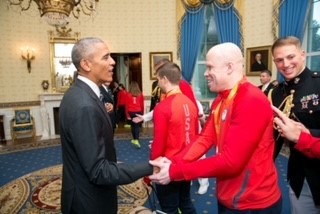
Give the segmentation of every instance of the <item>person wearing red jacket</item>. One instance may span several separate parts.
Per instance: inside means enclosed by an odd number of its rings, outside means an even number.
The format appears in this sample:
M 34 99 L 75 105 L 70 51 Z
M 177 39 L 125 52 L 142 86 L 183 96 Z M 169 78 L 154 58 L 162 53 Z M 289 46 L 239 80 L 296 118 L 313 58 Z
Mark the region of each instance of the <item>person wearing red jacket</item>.
M 132 81 L 129 86 L 129 90 L 126 97 L 126 106 L 125 110 L 127 119 L 128 120 L 130 121 L 132 137 L 133 137 L 131 143 L 138 148 L 141 148 L 139 140 L 139 138 L 141 123 L 136 123 L 132 122 L 132 118 L 136 117 L 137 114 L 143 114 L 144 110 L 144 96 L 140 89 L 139 85 L 136 81 Z
M 310 158 L 320 158 L 320 138 L 314 137 L 311 135 L 309 130 L 301 123 L 295 121 L 289 118 L 281 111 L 277 108 L 273 106 L 272 107 L 275 112 L 277 116 L 277 117 L 274 118 L 274 122 L 276 125 L 282 137 L 284 137 L 290 141 L 291 142 L 296 143 L 295 145 L 295 149 L 299 150 L 301 152 L 305 155 Z
M 156 74 L 158 81 L 158 85 L 165 94 L 164 99 L 155 106 L 153 118 L 154 118 L 154 137 L 151 149 L 151 160 L 155 160 L 159 157 L 165 156 L 170 159 L 183 150 L 188 145 L 191 143 L 197 134 L 196 129 L 198 122 L 198 117 L 196 105 L 185 95 L 181 91 L 179 84 L 181 77 L 181 72 L 179 66 L 172 62 L 168 62 L 157 70 Z M 166 185 L 155 185 L 156 189 L 156 193 L 161 206 L 161 210 L 166 213 L 179 213 L 179 209 L 183 214 L 195 214 L 196 212 L 191 200 L 190 193 L 190 181 L 173 181 Z
M 278 181 L 278 176 L 273 157 L 274 149 L 273 126 L 273 112 L 266 96 L 255 86 L 247 81 L 243 68 L 244 60 L 242 53 L 239 47 L 232 43 L 222 43 L 211 48 L 207 54 L 205 75 L 210 91 L 219 93 L 212 105 L 211 113 L 200 135 L 182 152 L 170 159 L 166 157 L 155 161 L 150 161 L 150 163 L 161 170 L 148 177 L 155 183 L 166 184 L 171 181 L 190 180 L 202 177 L 216 177 L 218 208 L 218 213 L 281 213 L 282 207 L 282 199 Z M 214 146 L 216 150 L 216 155 L 198 160 Z

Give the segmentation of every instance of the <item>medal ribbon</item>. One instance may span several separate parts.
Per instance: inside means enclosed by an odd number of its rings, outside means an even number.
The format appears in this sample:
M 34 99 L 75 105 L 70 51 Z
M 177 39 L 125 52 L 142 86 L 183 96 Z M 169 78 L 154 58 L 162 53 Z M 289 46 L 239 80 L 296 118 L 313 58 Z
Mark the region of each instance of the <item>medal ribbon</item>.
M 224 134 L 224 129 L 227 119 L 227 118 L 231 112 L 230 112 L 233 101 L 238 91 L 239 85 L 247 81 L 245 77 L 240 83 L 236 84 L 231 90 L 226 99 L 222 98 L 218 104 L 213 114 L 214 114 L 214 122 L 217 138 L 217 152 L 221 150 L 223 136 Z

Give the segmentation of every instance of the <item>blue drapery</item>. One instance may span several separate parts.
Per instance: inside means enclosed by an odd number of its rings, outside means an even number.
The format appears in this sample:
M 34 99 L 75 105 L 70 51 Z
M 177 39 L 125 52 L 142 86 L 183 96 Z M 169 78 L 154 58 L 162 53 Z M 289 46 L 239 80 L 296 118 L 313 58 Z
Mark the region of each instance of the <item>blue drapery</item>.
M 204 6 L 200 10 L 194 13 L 187 12 L 182 24 L 181 33 L 181 63 L 182 73 L 183 77 L 186 81 L 191 82 L 200 46 L 201 42 L 202 35 L 204 30 Z
M 307 23 L 307 19 L 310 6 L 311 0 L 283 0 L 280 6 L 279 21 L 279 36 L 282 37 L 288 36 L 292 35 L 298 38 L 299 38 L 301 42 L 303 39 L 304 31 Z
M 300 39 L 301 43 L 303 41 L 303 37 L 306 25 L 307 25 L 307 20 L 311 3 L 311 0 L 284 0 L 280 2 L 279 21 L 279 37 L 282 38 L 288 36 L 294 36 Z M 277 79 L 279 82 L 284 80 L 283 76 L 278 71 L 277 75 Z
M 233 6 L 223 10 L 216 7 L 215 5 L 215 10 L 216 24 L 220 43 L 227 42 L 231 42 L 237 45 L 242 49 L 241 30 L 240 23 L 241 23 L 239 14 Z
M 189 82 L 191 82 L 200 47 L 203 34 L 204 30 L 204 25 L 205 7 L 201 6 L 199 10 L 195 11 L 186 10 L 186 14 L 182 22 L 181 27 L 180 53 L 181 61 L 181 65 L 183 78 Z M 242 40 L 241 25 L 241 20 L 240 16 L 232 3 L 227 8 L 219 7 L 213 3 L 209 3 L 215 5 L 214 8 L 216 16 L 215 16 L 219 39 L 220 42 L 232 42 L 239 46 L 243 50 Z

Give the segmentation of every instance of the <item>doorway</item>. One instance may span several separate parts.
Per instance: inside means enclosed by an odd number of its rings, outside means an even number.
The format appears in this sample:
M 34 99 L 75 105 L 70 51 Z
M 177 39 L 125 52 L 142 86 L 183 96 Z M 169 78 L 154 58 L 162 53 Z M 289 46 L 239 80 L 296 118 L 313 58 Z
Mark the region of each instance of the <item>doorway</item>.
M 141 57 L 141 53 L 111 53 L 111 57 L 115 60 L 116 64 L 114 70 L 114 74 L 113 79 L 119 83 L 123 83 L 127 90 L 128 89 L 130 82 L 135 81 L 139 84 L 141 91 L 143 87 L 142 82 L 142 74 Z

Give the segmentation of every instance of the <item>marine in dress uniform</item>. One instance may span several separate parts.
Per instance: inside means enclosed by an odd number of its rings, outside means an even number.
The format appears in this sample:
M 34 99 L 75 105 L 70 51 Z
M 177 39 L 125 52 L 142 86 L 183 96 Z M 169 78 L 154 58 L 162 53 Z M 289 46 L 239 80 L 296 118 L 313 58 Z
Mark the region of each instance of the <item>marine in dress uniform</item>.
M 320 72 L 312 72 L 306 67 L 301 74 L 289 81 L 285 81 L 279 84 L 279 86 L 273 89 L 271 96 L 272 102 L 273 105 L 283 110 L 284 106 L 284 101 L 289 94 L 293 95 L 290 118 L 302 123 L 309 129 L 313 137 L 320 137 L 320 80 Z M 288 162 L 288 173 L 287 178 L 290 186 L 298 199 L 300 195 L 305 181 L 308 183 L 315 205 L 320 207 L 320 159 L 313 158 L 309 158 L 294 148 L 294 143 L 285 142 L 288 141 L 281 137 L 277 131 L 275 133 L 276 140 L 275 159 L 281 149 L 283 143 L 289 143 L 290 149 L 290 156 Z

